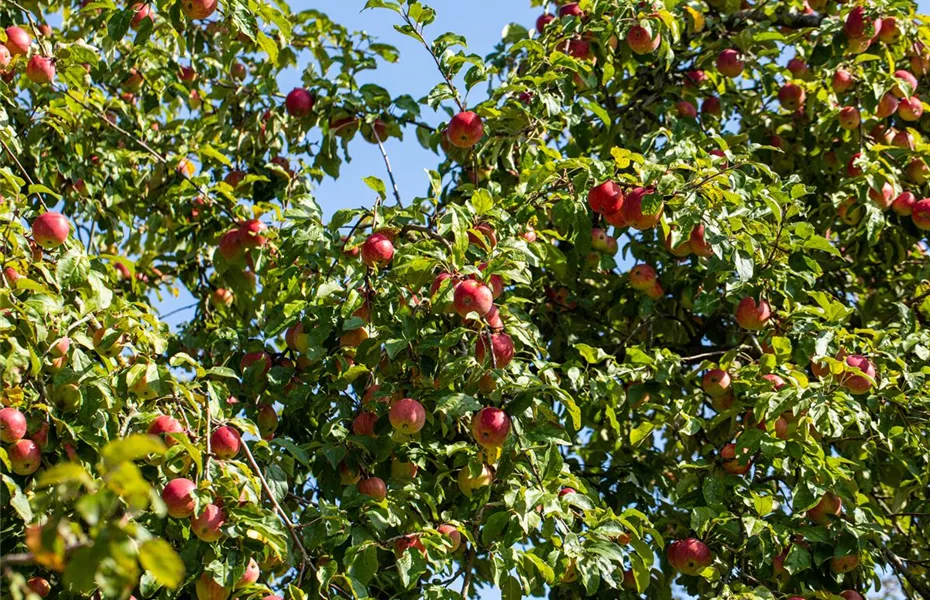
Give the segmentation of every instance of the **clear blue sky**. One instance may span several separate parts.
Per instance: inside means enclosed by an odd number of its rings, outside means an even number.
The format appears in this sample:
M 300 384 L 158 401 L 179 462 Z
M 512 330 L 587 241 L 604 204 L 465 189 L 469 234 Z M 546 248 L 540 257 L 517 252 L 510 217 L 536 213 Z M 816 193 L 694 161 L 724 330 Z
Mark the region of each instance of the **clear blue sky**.
M 293 10 L 317 9 L 351 30 L 367 32 L 400 49 L 400 60 L 394 64 L 384 64 L 376 71 L 368 71 L 360 83 L 376 83 L 386 88 L 394 96 L 405 93 L 417 98 L 424 96 L 439 80 L 439 75 L 431 59 L 424 49 L 413 40 L 394 31 L 392 26 L 398 22 L 396 15 L 383 9 L 362 11 L 366 0 L 344 0 L 324 3 L 319 0 L 290 0 Z M 485 56 L 499 40 L 503 27 L 512 21 L 531 28 L 542 10 L 529 7 L 529 0 L 426 0 L 428 4 L 437 10 L 437 19 L 428 29 L 432 38 L 449 30 L 466 36 L 470 51 Z M 342 167 L 339 181 L 327 180 L 317 187 L 315 195 L 327 218 L 340 208 L 371 205 L 372 192 L 361 180 L 370 174 L 388 180 L 378 147 L 357 138 L 351 147 L 352 162 Z M 436 164 L 437 156 L 422 149 L 411 132 L 403 141 L 392 139 L 385 143 L 401 195 L 405 200 L 424 195 L 428 184 L 424 170 Z M 156 306 L 164 313 L 190 303 L 192 298 L 183 291 L 180 299 L 169 298 Z M 290 90 L 298 81 L 297 72 L 284 74 L 280 83 L 283 91 Z M 167 319 L 174 326 L 194 314 L 192 310 L 173 315 Z M 499 600 L 501 596 L 496 590 L 482 590 L 482 600 Z M 930 0 L 918 0 L 921 14 L 930 12 Z M 470 101 L 474 104 L 482 99 L 479 95 Z M 481 88 L 473 90 L 482 95 Z

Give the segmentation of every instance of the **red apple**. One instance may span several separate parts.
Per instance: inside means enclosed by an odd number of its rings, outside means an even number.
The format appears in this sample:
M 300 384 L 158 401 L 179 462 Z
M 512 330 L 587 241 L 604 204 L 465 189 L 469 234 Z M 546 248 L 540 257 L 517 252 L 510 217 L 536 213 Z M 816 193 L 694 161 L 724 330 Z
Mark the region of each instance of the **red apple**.
M 658 48 L 661 42 L 661 34 L 657 32 L 653 36 L 649 29 L 640 25 L 634 25 L 629 31 L 626 38 L 627 43 L 632 52 L 641 55 L 652 53 Z
M 493 473 L 487 465 L 482 465 L 481 471 L 477 476 L 472 477 L 467 467 L 460 470 L 457 478 L 457 482 L 460 489 L 467 497 L 471 497 L 476 489 L 491 485 L 494 477 Z
M 43 598 L 47 597 L 51 591 L 51 584 L 45 579 L 41 577 L 33 577 L 28 580 L 27 585 L 32 592 Z
M 832 85 L 833 90 L 838 94 L 844 93 L 848 90 L 855 84 L 855 80 L 852 74 L 848 71 L 844 69 L 839 69 L 833 74 Z
M 169 447 L 178 442 L 166 434 L 183 433 L 184 429 L 178 421 L 172 417 L 167 415 L 160 415 L 152 421 L 147 431 L 148 435 L 154 435 L 160 437 Z
M 855 107 L 849 106 L 841 109 L 838 116 L 839 124 L 842 129 L 851 130 L 858 128 L 861 121 L 859 110 Z
M 235 588 L 241 588 L 250 585 L 255 584 L 258 580 L 260 576 L 260 569 L 258 563 L 251 557 L 245 571 L 236 584 Z
M 930 179 L 930 170 L 924 160 L 919 158 L 913 158 L 908 164 L 905 170 L 906 176 L 913 182 L 919 185 L 921 185 Z
M 816 506 L 807 511 L 807 515 L 810 520 L 819 525 L 828 525 L 832 517 L 840 517 L 842 510 L 842 501 L 840 497 L 832 492 L 826 492 Z
M 874 204 L 884 211 L 891 207 L 894 199 L 894 188 L 887 182 L 885 182 L 881 190 L 876 190 L 870 187 L 868 194 Z
M 215 430 L 211 436 L 211 445 L 213 453 L 218 459 L 223 460 L 234 458 L 239 453 L 241 442 L 240 434 L 233 428 L 229 426 L 221 426 Z
M 485 448 L 499 448 L 505 443 L 510 429 L 510 419 L 504 411 L 495 407 L 484 407 L 473 415 L 471 426 L 471 431 L 478 444 Z
M 915 139 L 912 133 L 906 130 L 896 132 L 892 140 L 892 145 L 899 148 L 914 150 L 915 148 Z
M 28 62 L 25 72 L 27 78 L 32 82 L 38 84 L 44 84 L 49 83 L 55 78 L 55 59 L 39 55 L 34 55 Z
M 459 283 L 456 287 L 454 293 L 454 306 L 456 311 L 460 316 L 465 317 L 471 312 L 475 312 L 482 317 L 486 315 L 493 306 L 493 292 L 484 284 L 475 280 L 466 280 Z
M 713 556 L 709 548 L 702 542 L 694 538 L 689 538 L 682 540 L 674 540 L 667 548 L 667 557 L 670 565 L 676 570 L 689 575 L 697 575 L 712 562 Z
M 505 368 L 512 360 L 514 356 L 514 345 L 511 337 L 504 333 L 495 333 L 490 334 L 494 368 Z M 488 355 L 487 350 L 487 336 L 482 333 L 477 339 L 475 351 L 477 361 L 481 364 L 485 364 Z
M 859 561 L 858 555 L 853 553 L 841 556 L 834 556 L 830 562 L 830 568 L 832 572 L 837 574 L 848 573 L 854 570 L 858 567 Z
M 410 480 L 415 477 L 418 471 L 418 467 L 415 463 L 407 462 L 403 462 L 395 457 L 392 459 L 391 470 L 391 476 L 396 479 L 401 480 Z
M 805 90 L 801 87 L 793 83 L 785 83 L 780 89 L 778 93 L 778 100 L 782 107 L 789 111 L 795 111 L 803 105 L 806 97 Z
M 445 134 L 449 142 L 455 146 L 461 148 L 470 148 L 476 144 L 480 140 L 484 133 L 484 127 L 481 118 L 475 113 L 471 111 L 463 111 L 454 116 L 449 123 Z
M 181 10 L 187 17 L 193 20 L 202 20 L 207 18 L 213 14 L 217 7 L 218 0 L 182 0 L 181 5 Z
M 537 32 L 542 32 L 548 24 L 555 20 L 555 17 L 552 15 L 548 13 L 541 15 L 537 18 L 535 26 Z
M 314 107 L 315 97 L 306 90 L 302 88 L 294 88 L 287 96 L 285 100 L 285 108 L 289 115 L 298 118 L 302 118 L 308 116 Z
M 371 477 L 360 480 L 357 485 L 359 492 L 372 498 L 377 502 L 381 502 L 386 498 L 387 492 L 386 486 L 383 480 L 377 477 Z
M 569 2 L 560 7 L 558 13 L 560 17 L 567 17 L 571 16 L 576 17 L 583 17 L 584 13 L 579 6 L 579 3 L 575 2 Z
M 720 458 L 724 469 L 727 473 L 737 475 L 742 475 L 748 472 L 751 467 L 752 462 L 748 456 L 748 449 L 743 448 L 743 458 L 737 458 L 736 451 L 736 444 L 732 443 L 727 443 L 720 451 Z
M 391 424 L 395 429 L 404 434 L 411 434 L 419 432 L 424 427 L 426 419 L 426 413 L 424 407 L 419 401 L 409 398 L 404 398 L 393 403 L 389 411 L 389 420 Z
M 892 93 L 888 92 L 883 95 L 876 108 L 875 114 L 879 119 L 884 119 L 893 115 L 899 109 L 899 101 Z
M 846 600 L 866 600 L 863 596 L 857 592 L 853 590 L 843 590 L 839 595 Z M 883 26 L 883 32 L 884 30 L 884 24 Z
M 899 99 L 902 99 L 911 96 L 916 92 L 918 85 L 918 81 L 915 76 L 906 70 L 898 70 L 894 72 L 893 77 L 899 82 L 891 90 L 892 94 Z
M 61 213 L 51 211 L 42 214 L 33 221 L 32 226 L 32 235 L 36 243 L 46 249 L 51 249 L 62 245 L 69 236 L 71 227 L 69 222 Z
M 771 383 L 774 390 L 777 391 L 785 387 L 786 383 L 781 377 L 775 374 L 767 374 L 762 377 Z
M 722 114 L 722 106 L 719 98 L 715 96 L 710 96 L 705 98 L 701 107 L 701 112 L 703 115 L 707 115 L 715 117 L 720 117 Z
M 29 439 L 21 439 L 7 447 L 7 454 L 13 473 L 20 475 L 29 475 L 35 472 L 41 464 L 41 450 L 35 442 Z
M 142 22 L 147 19 L 154 25 L 154 19 L 151 5 L 147 3 L 143 4 L 134 4 L 131 9 L 135 12 L 130 24 L 133 30 L 137 30 L 142 26 Z
M 731 49 L 725 49 L 718 56 L 716 63 L 718 71 L 725 76 L 731 78 L 739 77 L 743 70 L 744 65 L 737 50 Z
M 912 97 L 901 100 L 899 105 L 898 112 L 899 116 L 905 121 L 911 122 L 918 121 L 921 117 L 923 113 L 923 106 L 920 99 L 916 96 L 912 96 Z
M 692 252 L 697 255 L 703 257 L 709 257 L 714 255 L 713 247 L 708 243 L 707 243 L 704 236 L 705 228 L 703 224 L 699 224 L 691 232 L 689 240 L 689 244 Z M 715 150 L 710 153 L 713 154 Z
M 263 247 L 267 242 L 267 238 L 262 234 L 267 230 L 267 226 L 259 220 L 255 219 L 250 219 L 239 224 L 239 234 L 242 245 L 246 248 L 252 248 Z M 238 186 L 238 181 L 235 181 L 232 187 Z M 243 177 L 246 175 L 240 171 Z
M 764 300 L 757 301 L 751 297 L 745 297 L 740 302 L 737 307 L 735 314 L 736 320 L 740 327 L 749 330 L 760 330 L 765 327 L 771 316 L 771 309 L 769 303 Z
M 4 44 L 0 44 L 0 69 L 4 69 L 8 66 L 12 59 L 11 53 Z M 0 71 L 0 75 L 6 75 L 6 73 Z
M 29 51 L 32 41 L 31 36 L 23 29 L 17 26 L 10 26 L 5 29 L 7 40 L 4 45 L 12 56 L 23 55 L 27 55 Z
M 697 118 L 697 108 L 690 102 L 682 100 L 676 103 L 676 113 L 679 118 L 688 119 L 693 119 Z
M 655 269 L 649 265 L 645 264 L 637 264 L 631 270 L 629 276 L 631 287 L 639 291 L 645 291 L 651 288 L 657 280 L 657 275 Z
M 892 208 L 895 213 L 902 216 L 909 216 L 912 214 L 912 210 L 917 200 L 915 195 L 910 192 L 904 192 L 897 196 L 897 197 L 892 204 Z
M 588 204 L 594 212 L 602 214 L 610 214 L 619 211 L 622 207 L 624 200 L 623 192 L 617 184 L 609 180 L 590 189 L 587 196 Z
M 196 488 L 196 484 L 192 481 L 185 478 L 175 478 L 168 482 L 165 486 L 162 493 L 162 498 L 166 505 L 168 513 L 171 517 L 178 518 L 187 518 L 192 514 L 195 508 L 195 502 L 193 493 Z
M 240 371 L 243 375 L 248 368 L 254 364 L 261 362 L 264 363 L 260 374 L 266 375 L 273 365 L 271 357 L 265 351 L 257 351 L 244 354 L 240 361 Z
M 855 6 L 847 16 L 844 26 L 844 30 L 847 36 L 854 39 L 863 38 L 870 40 L 880 33 L 881 20 L 877 19 L 873 20 L 865 14 L 865 10 L 863 6 Z
M 367 238 L 361 248 L 361 255 L 363 263 L 369 266 L 382 266 L 387 264 L 391 261 L 394 254 L 394 247 L 392 241 L 386 235 L 379 233 L 374 233 Z
M 450 524 L 444 524 L 437 527 L 437 532 L 441 534 L 447 538 L 447 542 L 451 545 L 448 549 L 449 552 L 454 552 L 461 546 L 461 534 L 457 528 Z
M 873 383 L 867 378 L 860 375 L 846 375 L 841 380 L 844 387 L 853 394 L 859 395 L 867 393 L 871 390 Z M 850 355 L 845 358 L 845 363 L 851 367 L 857 368 L 874 381 L 876 378 L 876 371 L 874 365 L 866 358 L 860 355 Z
M 355 417 L 352 424 L 352 429 L 354 434 L 359 436 L 376 437 L 375 431 L 375 427 L 378 420 L 378 415 L 373 412 L 362 412 Z
M 930 230 L 930 198 L 925 198 L 916 202 L 913 206 L 911 215 L 914 225 L 921 230 Z
M 881 20 L 880 30 L 878 34 L 878 39 L 882 42 L 888 44 L 892 44 L 896 42 L 900 35 L 900 32 L 897 26 L 897 21 L 895 17 L 886 17 Z
M 195 584 L 195 592 L 197 600 L 227 600 L 230 594 L 230 590 L 220 585 L 207 573 L 203 573 L 198 579 Z
M 809 73 L 808 65 L 799 57 L 794 57 L 788 61 L 787 68 L 794 78 L 805 79 Z
M 721 369 L 711 369 L 705 373 L 702 379 L 702 389 L 709 395 L 713 397 L 721 397 L 727 394 L 731 391 L 731 379 L 730 374 Z
M 217 288 L 211 292 L 210 299 L 211 303 L 216 307 L 225 306 L 231 306 L 234 300 L 234 295 L 230 290 L 223 288 Z
M 654 227 L 659 221 L 662 215 L 664 205 L 660 202 L 658 210 L 652 214 L 644 214 L 642 208 L 642 203 L 645 196 L 654 193 L 654 188 L 650 188 L 636 187 L 627 194 L 620 212 L 622 213 L 624 221 L 630 226 L 639 230 L 645 230 Z
M 849 177 L 857 177 L 863 174 L 862 170 L 858 165 L 857 167 L 856 163 L 860 157 L 861 159 L 862 153 L 857 151 L 850 159 L 847 164 L 846 170 Z
M 226 514 L 220 507 L 212 503 L 205 506 L 200 514 L 195 516 L 191 515 L 191 529 L 195 536 L 205 542 L 213 542 L 222 538 L 224 534 L 221 529 L 226 523 Z
M 17 408 L 7 407 L 0 410 L 0 441 L 10 444 L 17 442 L 25 436 L 27 429 L 27 422 L 24 415 Z

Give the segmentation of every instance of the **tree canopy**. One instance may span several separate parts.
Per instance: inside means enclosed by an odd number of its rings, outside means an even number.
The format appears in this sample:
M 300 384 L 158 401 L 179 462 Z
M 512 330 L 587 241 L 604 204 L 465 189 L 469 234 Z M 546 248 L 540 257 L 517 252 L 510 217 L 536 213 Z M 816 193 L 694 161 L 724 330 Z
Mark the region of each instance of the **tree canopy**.
M 489 56 L 473 54 L 463 36 L 435 28 L 435 10 L 413 0 L 367 0 L 435 61 L 435 87 L 423 98 L 364 82 L 368 71 L 401 59 L 396 48 L 310 10 L 294 13 L 284 1 L 244 0 L 5 0 L 0 7 L 0 334 L 1 594 L 14 598 L 421 598 L 476 598 L 490 585 L 506 598 L 673 597 L 854 600 L 894 582 L 906 597 L 930 599 L 930 289 L 926 91 L 930 85 L 930 20 L 911 1 L 588 0 L 541 7 L 537 23 L 510 24 Z M 385 159 L 364 179 L 372 193 L 325 219 L 314 197 L 315 184 L 339 175 L 355 146 L 375 143 Z M 408 136 L 435 153 L 418 190 L 398 188 L 383 141 Z M 197 300 L 195 315 L 177 329 L 166 326 L 152 299 L 183 289 Z M 279 90 L 281 71 L 298 68 L 302 86 Z

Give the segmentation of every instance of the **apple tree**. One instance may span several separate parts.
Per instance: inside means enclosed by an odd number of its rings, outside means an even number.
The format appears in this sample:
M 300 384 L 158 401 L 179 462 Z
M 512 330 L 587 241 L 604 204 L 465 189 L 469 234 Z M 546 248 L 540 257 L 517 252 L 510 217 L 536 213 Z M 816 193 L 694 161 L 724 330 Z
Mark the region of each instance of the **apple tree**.
M 411 0 L 367 0 L 435 63 L 435 87 L 423 98 L 364 82 L 366 72 L 400 59 L 397 48 L 310 11 L 261 0 L 5 0 L 0 7 L 0 372 L 3 376 L 0 415 L 0 595 L 22 598 L 477 598 L 490 586 L 506 598 L 673 597 L 855 600 L 871 590 L 930 600 L 930 196 L 923 94 L 930 88 L 930 20 L 909 1 L 590 0 L 540 6 L 537 23 L 510 24 L 489 56 L 475 55 L 461 35 L 436 29 L 434 9 Z M 370 197 L 348 199 L 327 219 L 314 198 L 314 185 L 335 177 L 363 144 L 375 144 L 384 162 L 369 166 Z M 435 153 L 418 189 L 399 189 L 384 141 L 402 137 Z M 187 322 L 172 329 L 158 313 L 159 298 L 183 292 L 196 300 Z M 299 88 L 278 88 L 285 69 L 299 70 Z

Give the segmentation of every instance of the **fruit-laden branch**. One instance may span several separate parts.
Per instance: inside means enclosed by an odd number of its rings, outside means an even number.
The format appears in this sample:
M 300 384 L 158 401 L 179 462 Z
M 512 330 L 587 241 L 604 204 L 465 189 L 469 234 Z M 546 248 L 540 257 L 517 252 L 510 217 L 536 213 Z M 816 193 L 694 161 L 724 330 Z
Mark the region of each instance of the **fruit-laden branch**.
M 404 11 L 402 14 L 403 19 L 417 38 L 427 50 L 433 59 L 439 71 L 453 94 L 453 99 L 457 105 L 460 111 L 464 111 L 465 107 L 459 96 L 457 89 L 443 68 L 438 57 L 425 39 L 415 23 L 411 19 L 408 12 Z

